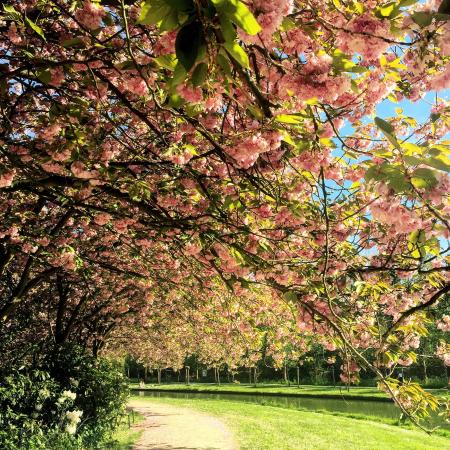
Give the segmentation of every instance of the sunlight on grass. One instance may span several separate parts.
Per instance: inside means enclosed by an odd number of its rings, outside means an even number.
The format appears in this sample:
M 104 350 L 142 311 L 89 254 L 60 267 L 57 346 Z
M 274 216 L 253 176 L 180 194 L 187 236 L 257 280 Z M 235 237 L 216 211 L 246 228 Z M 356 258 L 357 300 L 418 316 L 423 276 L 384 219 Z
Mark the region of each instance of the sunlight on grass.
M 442 436 L 434 435 L 430 436 L 418 430 L 405 428 L 367 420 L 357 420 L 347 417 L 319 413 L 294 410 L 236 402 L 212 400 L 157 399 L 151 398 L 133 397 L 133 401 L 139 402 L 144 406 L 149 406 L 153 403 L 164 403 L 176 406 L 192 408 L 221 418 L 231 429 L 240 445 L 240 450 L 312 450 L 344 449 L 351 450 L 431 450 L 450 448 L 450 439 Z

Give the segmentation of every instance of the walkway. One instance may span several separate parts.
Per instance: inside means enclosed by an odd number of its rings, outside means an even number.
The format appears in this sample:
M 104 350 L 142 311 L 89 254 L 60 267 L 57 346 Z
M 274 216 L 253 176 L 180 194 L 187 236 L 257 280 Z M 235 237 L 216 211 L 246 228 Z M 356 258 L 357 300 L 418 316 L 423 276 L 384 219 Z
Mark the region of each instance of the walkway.
M 133 447 L 134 450 L 238 450 L 230 432 L 220 420 L 193 410 L 157 403 L 151 405 L 142 403 L 137 400 L 129 402 L 128 406 L 145 416 L 145 420 L 137 425 L 135 429 L 144 431 L 141 437 Z

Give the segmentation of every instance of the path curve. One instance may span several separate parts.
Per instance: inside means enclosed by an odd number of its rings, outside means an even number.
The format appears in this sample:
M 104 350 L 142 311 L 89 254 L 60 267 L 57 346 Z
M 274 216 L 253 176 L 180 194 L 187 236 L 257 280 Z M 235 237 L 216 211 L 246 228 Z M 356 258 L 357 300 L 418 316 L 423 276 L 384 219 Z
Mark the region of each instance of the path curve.
M 225 425 L 218 419 L 190 409 L 177 407 L 170 405 L 155 403 L 150 405 L 141 403 L 137 400 L 129 401 L 128 406 L 145 416 L 144 421 L 135 426 L 135 430 L 143 430 L 142 436 L 131 449 L 136 450 L 238 450 L 231 433 Z

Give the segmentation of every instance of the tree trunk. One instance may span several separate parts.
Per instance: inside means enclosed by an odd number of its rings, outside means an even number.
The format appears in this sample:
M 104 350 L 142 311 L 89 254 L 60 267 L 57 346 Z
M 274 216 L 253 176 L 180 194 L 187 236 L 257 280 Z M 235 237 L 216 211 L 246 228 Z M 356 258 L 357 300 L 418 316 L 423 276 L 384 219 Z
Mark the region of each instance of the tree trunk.
M 427 357 L 423 356 L 422 359 L 423 370 L 424 382 L 427 383 L 428 379 L 427 369 L 426 358 Z
M 251 386 L 252 382 L 252 374 L 251 370 L 252 371 L 251 367 L 249 367 L 249 383 Z
M 296 369 L 297 377 L 297 387 L 300 387 L 300 380 L 299 367 L 298 365 Z
M 159 367 L 157 370 L 157 380 L 159 386 L 161 383 L 161 370 Z

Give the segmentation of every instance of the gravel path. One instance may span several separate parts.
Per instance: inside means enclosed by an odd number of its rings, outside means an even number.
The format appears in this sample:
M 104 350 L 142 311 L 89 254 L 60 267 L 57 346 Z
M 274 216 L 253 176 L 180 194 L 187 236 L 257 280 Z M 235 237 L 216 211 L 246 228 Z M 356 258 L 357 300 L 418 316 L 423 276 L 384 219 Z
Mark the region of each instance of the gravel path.
M 218 419 L 187 408 L 183 408 L 157 403 L 150 405 L 134 399 L 127 405 L 145 416 L 145 420 L 137 425 L 134 429 L 143 430 L 142 436 L 134 446 L 132 450 L 144 450 L 148 449 L 157 450 L 237 450 L 238 448 L 234 441 L 233 436 L 224 424 Z

